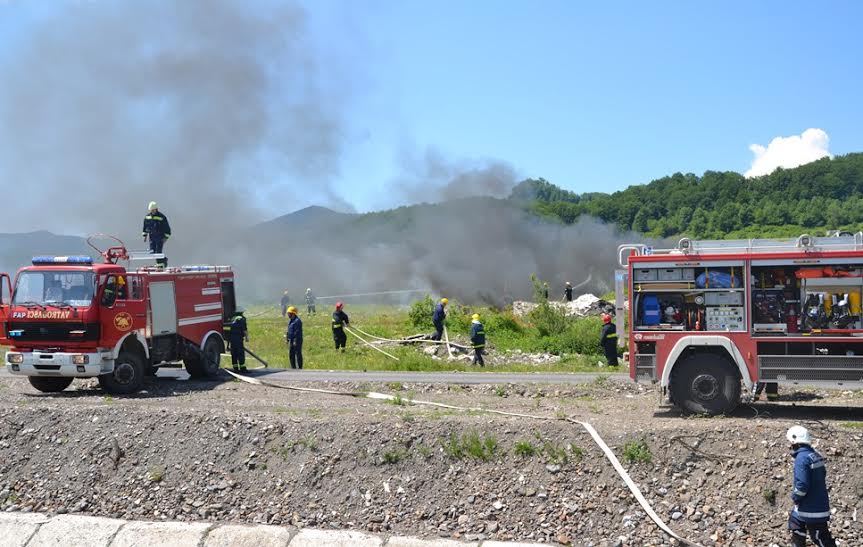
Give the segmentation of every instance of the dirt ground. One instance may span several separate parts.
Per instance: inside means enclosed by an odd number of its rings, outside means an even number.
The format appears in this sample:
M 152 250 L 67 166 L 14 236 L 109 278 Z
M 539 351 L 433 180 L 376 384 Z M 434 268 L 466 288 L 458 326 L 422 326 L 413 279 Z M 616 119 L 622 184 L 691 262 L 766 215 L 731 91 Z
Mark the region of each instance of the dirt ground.
M 600 546 L 672 545 L 651 522 L 586 432 L 580 426 L 554 418 L 571 417 L 592 423 L 622 461 L 657 512 L 681 535 L 704 545 L 787 545 L 786 519 L 790 505 L 791 458 L 783 433 L 792 423 L 810 426 L 826 459 L 834 514 L 831 527 L 843 545 L 863 545 L 863 393 L 801 390 L 784 396 L 780 403 L 744 405 L 733 416 L 718 418 L 682 417 L 676 410 L 660 406 L 656 390 L 607 380 L 585 385 L 510 385 L 504 386 L 315 384 L 319 387 L 349 391 L 379 391 L 451 404 L 499 409 L 553 418 L 537 420 L 267 388 L 233 381 L 207 382 L 155 380 L 137 397 L 113 398 L 80 381 L 61 395 L 38 394 L 25 380 L 0 378 L 0 509 L 7 511 L 71 512 L 136 519 L 232 521 L 366 530 L 433 537 L 538 541 Z

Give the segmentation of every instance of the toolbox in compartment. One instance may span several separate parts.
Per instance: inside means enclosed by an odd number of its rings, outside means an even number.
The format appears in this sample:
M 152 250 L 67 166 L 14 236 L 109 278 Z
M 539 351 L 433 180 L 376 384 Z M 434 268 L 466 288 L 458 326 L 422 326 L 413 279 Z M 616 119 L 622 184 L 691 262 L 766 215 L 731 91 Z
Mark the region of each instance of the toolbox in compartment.
M 663 268 L 658 270 L 658 280 L 663 281 L 678 281 L 682 279 L 681 269 L 677 268 Z
M 633 273 L 635 281 L 657 281 L 657 269 L 635 269 Z

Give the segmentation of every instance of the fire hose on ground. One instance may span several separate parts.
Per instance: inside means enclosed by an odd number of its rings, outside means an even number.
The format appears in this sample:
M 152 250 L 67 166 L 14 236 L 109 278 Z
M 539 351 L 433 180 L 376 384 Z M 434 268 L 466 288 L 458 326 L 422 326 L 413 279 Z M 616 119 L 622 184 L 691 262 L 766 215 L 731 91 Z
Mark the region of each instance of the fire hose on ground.
M 677 540 L 684 546 L 695 547 L 703 547 L 699 544 L 680 536 L 670 528 L 654 510 L 613 452 L 590 423 L 577 420 L 567 417 L 563 418 L 517 413 L 479 407 L 464 407 L 435 402 L 404 398 L 400 398 L 401 403 L 443 408 L 465 412 L 482 412 L 499 415 L 545 421 L 561 420 L 582 426 L 601 450 L 650 519 L 668 536 Z M 395 396 L 374 392 L 348 392 L 284 385 L 240 375 L 228 370 L 222 369 L 230 375 L 239 380 L 250 384 L 287 390 L 388 401 L 396 401 Z
M 406 338 L 402 339 L 391 339 L 385 338 L 368 333 L 355 326 L 352 326 L 353 329 L 368 338 L 371 338 L 379 341 L 396 343 L 401 344 L 418 343 L 433 344 L 438 345 L 445 344 L 448 342 L 441 340 L 434 340 L 417 338 L 417 339 Z M 470 347 L 455 343 L 449 342 L 450 346 L 466 350 L 471 349 Z

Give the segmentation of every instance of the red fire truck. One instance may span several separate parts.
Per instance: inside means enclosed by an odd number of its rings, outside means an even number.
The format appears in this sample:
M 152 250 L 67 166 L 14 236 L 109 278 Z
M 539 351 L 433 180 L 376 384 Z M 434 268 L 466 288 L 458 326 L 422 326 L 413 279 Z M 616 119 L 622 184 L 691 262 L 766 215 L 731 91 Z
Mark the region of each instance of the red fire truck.
M 59 392 L 69 386 L 74 378 L 98 377 L 101 388 L 114 393 L 131 393 L 139 390 L 145 376 L 154 374 L 158 367 L 183 364 L 192 377 L 217 375 L 224 347 L 223 328 L 235 311 L 234 276 L 229 266 L 187 266 L 176 268 L 146 267 L 127 269 L 117 262 L 146 257 L 130 256 L 122 244 L 102 252 L 104 263 L 94 263 L 90 256 L 36 256 L 30 265 L 19 270 L 13 287 L 8 274 L 0 274 L 4 294 L 0 308 L 0 344 L 12 347 L 6 354 L 6 368 L 11 374 L 27 376 L 34 387 L 43 392 Z M 145 255 L 150 259 L 162 256 Z
M 741 400 L 751 400 L 764 387 L 773 394 L 780 385 L 819 385 L 855 389 L 863 387 L 863 318 L 861 314 L 861 293 L 863 289 L 863 233 L 844 233 L 829 237 L 801 236 L 795 239 L 694 241 L 684 237 L 674 249 L 656 249 L 643 244 L 623 245 L 618 248 L 621 270 L 615 271 L 617 331 L 625 334 L 619 343 L 628 346 L 630 374 L 635 381 L 658 383 L 668 401 L 691 413 L 719 414 L 733 410 Z

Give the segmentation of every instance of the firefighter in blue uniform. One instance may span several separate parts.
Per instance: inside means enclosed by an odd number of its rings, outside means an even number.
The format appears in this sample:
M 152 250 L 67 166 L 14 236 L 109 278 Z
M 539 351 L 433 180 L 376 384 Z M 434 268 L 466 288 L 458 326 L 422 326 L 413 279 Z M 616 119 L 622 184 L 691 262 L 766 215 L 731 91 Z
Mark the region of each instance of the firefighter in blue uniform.
M 142 235 L 146 242 L 149 238 L 150 252 L 158 254 L 163 253 L 163 247 L 166 240 L 170 238 L 171 234 L 171 229 L 166 215 L 158 210 L 158 204 L 154 201 L 150 201 L 148 208 L 148 214 L 145 216 L 143 224 Z M 167 266 L 167 258 L 157 259 L 157 264 L 163 266 Z
M 435 332 L 432 336 L 432 340 L 436 340 L 438 341 L 442 339 L 444 326 L 444 321 L 446 317 L 446 307 L 448 304 L 448 298 L 442 298 L 435 308 L 432 317 L 432 321 L 435 328 Z
M 608 366 L 618 366 L 617 344 L 618 338 L 615 325 L 612 321 L 612 316 L 606 313 L 602 315 L 603 325 L 601 332 L 601 338 L 600 342 L 605 354 Z
M 792 545 L 796 547 L 805 547 L 807 535 L 818 547 L 835 547 L 836 543 L 829 530 L 828 523 L 831 515 L 826 480 L 825 459 L 811 447 L 811 436 L 807 429 L 798 425 L 790 428 L 785 435 L 791 446 L 794 459 L 792 500 L 795 504 L 789 515 L 788 527 L 791 532 Z
M 287 311 L 289 318 L 289 323 L 287 328 L 286 337 L 289 348 L 289 358 L 291 369 L 303 369 L 303 363 L 302 349 L 303 339 L 303 331 L 302 322 L 298 315 L 297 307 L 290 306 Z
M 472 346 L 474 350 L 473 364 L 478 364 L 484 367 L 484 363 L 483 354 L 486 341 L 484 327 L 480 320 L 480 314 L 473 314 L 470 333 L 470 338 Z
M 245 351 L 244 342 L 249 342 L 249 336 L 246 319 L 244 315 L 245 308 L 238 306 L 230 323 L 230 333 L 229 338 L 231 349 L 232 367 L 235 372 L 246 372 L 245 357 Z
M 345 326 L 349 326 L 350 324 L 348 315 L 343 310 L 343 302 L 337 302 L 335 306 L 335 310 L 332 316 L 332 332 L 336 350 L 345 351 L 347 336 L 345 330 Z

